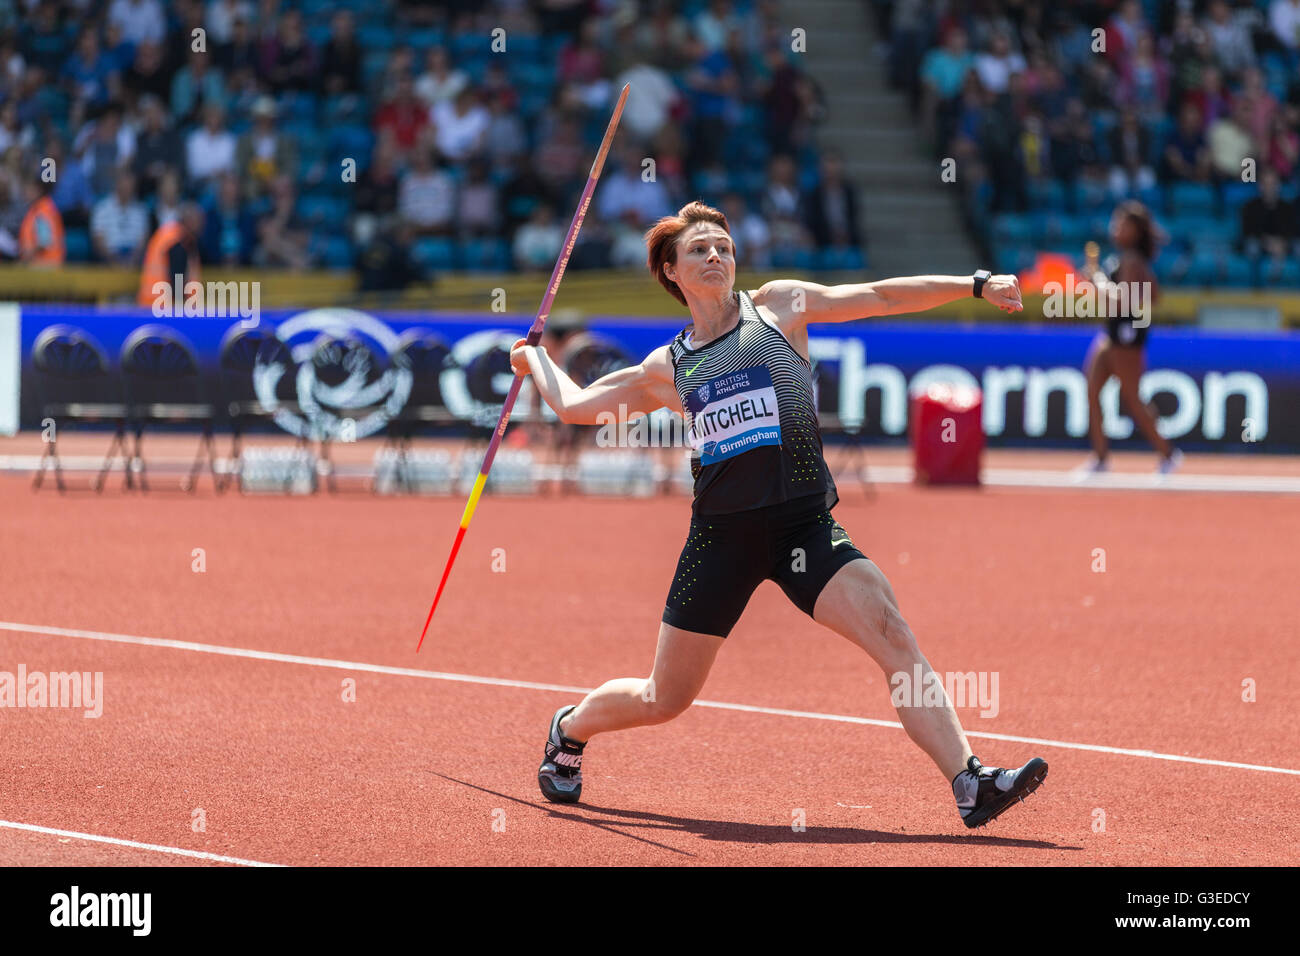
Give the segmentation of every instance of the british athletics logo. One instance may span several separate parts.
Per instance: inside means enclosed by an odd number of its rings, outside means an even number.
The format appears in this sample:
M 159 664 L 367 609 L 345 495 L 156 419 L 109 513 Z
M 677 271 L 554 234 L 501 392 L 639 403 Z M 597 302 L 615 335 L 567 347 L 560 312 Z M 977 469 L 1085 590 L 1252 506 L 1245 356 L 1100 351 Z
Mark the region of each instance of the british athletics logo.
M 779 409 L 769 369 L 763 366 L 756 366 L 713 379 L 687 394 L 686 409 L 690 416 L 690 442 L 704 465 L 713 464 L 757 447 L 781 444 Z

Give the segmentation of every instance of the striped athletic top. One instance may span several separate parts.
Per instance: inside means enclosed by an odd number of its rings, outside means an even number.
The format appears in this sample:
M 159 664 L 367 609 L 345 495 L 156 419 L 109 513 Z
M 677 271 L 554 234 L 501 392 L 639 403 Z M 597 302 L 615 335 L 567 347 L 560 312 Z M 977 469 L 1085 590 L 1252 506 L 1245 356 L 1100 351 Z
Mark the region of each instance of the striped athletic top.
M 697 514 L 723 514 L 750 510 L 816 494 L 825 494 L 828 509 L 838 501 L 837 491 L 825 462 L 814 398 L 812 368 L 777 327 L 762 317 L 747 293 L 739 290 L 740 314 L 738 325 L 717 339 L 696 347 L 687 327 L 668 346 L 674 369 L 674 383 L 686 414 L 695 496 L 692 510 Z

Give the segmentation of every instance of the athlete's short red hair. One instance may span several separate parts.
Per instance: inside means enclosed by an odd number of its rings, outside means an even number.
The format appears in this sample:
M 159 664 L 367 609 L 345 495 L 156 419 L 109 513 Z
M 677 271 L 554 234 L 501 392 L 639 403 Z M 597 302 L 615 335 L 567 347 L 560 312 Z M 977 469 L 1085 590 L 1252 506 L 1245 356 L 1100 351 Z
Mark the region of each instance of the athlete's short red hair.
M 647 266 L 650 272 L 675 299 L 685 306 L 687 302 L 678 285 L 665 275 L 664 266 L 668 263 L 676 264 L 677 240 L 686 229 L 695 224 L 705 222 L 719 225 L 730 236 L 729 224 L 723 212 L 702 202 L 694 201 L 682 207 L 675 215 L 661 218 L 645 234 L 647 250 Z

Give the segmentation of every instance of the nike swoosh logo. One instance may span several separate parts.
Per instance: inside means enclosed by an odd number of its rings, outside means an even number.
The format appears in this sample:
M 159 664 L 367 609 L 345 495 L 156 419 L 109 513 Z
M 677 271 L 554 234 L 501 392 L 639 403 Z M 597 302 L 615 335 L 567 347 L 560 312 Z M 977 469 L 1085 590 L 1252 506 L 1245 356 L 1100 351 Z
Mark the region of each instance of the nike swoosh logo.
M 832 547 L 833 549 L 843 544 L 851 544 L 850 540 L 846 538 L 847 539 L 842 539 L 832 542 Z
M 686 377 L 689 377 L 694 371 L 700 367 L 700 365 L 706 360 L 702 359 L 692 368 L 685 373 Z

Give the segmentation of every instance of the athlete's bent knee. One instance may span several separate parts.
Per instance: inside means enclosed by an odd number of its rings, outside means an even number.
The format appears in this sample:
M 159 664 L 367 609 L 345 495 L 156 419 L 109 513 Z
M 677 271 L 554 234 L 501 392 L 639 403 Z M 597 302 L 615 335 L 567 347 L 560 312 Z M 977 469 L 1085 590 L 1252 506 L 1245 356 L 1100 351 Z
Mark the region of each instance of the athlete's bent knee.
M 881 638 L 892 654 L 904 658 L 909 664 L 920 657 L 919 647 L 909 626 L 897 608 L 888 605 L 882 612 L 880 630 Z
M 894 603 L 882 593 L 869 606 L 863 622 L 869 642 L 869 649 L 877 663 L 887 671 L 907 669 L 922 659 L 920 649 L 908 624 Z

